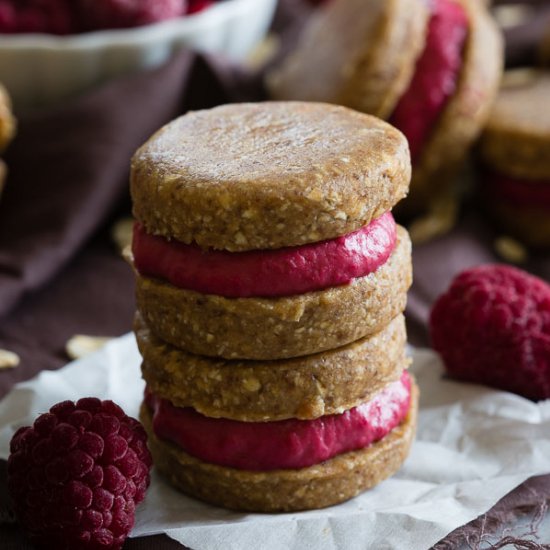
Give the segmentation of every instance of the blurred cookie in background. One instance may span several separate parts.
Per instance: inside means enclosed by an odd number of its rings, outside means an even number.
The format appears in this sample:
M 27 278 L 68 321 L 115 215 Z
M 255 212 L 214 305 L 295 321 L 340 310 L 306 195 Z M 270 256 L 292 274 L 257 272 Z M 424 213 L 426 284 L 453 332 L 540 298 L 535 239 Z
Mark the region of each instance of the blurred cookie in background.
M 15 134 L 16 124 L 11 108 L 11 101 L 7 92 L 4 87 L 0 84 L 0 152 L 3 152 Z M 3 189 L 5 180 L 7 173 L 7 168 L 5 162 L 0 158 L 0 195 Z
M 341 104 L 386 119 L 403 132 L 409 141 L 413 163 L 413 177 L 410 194 L 404 205 L 408 213 L 423 213 L 432 209 L 432 204 L 450 192 L 454 174 L 482 129 L 498 87 L 502 64 L 502 46 L 500 33 L 483 4 L 478 0 L 436 0 L 429 4 L 419 0 L 332 0 L 317 10 L 306 28 L 297 47 L 268 77 L 268 86 L 273 98 L 321 101 Z
M 480 187 L 486 206 L 500 226 L 510 235 L 533 247 L 550 247 L 550 111 L 549 107 L 550 89 L 550 72 L 533 69 L 515 69 L 506 73 L 498 96 L 479 144 L 479 152 L 482 164 Z

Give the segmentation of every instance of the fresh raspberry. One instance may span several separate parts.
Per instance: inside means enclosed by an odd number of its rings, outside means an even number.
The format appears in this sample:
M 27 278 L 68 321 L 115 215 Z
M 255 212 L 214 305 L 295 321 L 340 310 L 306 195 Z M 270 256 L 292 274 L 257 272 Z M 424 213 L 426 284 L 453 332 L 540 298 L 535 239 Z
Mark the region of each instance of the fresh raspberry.
M 81 19 L 87 30 L 136 27 L 181 16 L 185 13 L 187 0 L 75 0 Z
M 53 406 L 48 413 L 40 415 L 31 427 L 20 428 L 11 440 L 8 464 L 8 487 L 19 522 L 26 528 L 33 542 L 43 548 L 61 550 L 117 550 L 121 548 L 134 523 L 135 506 L 142 501 L 149 483 L 149 472 L 152 462 L 146 443 L 146 434 L 138 421 L 125 415 L 121 408 L 111 401 L 101 401 L 95 398 L 84 398 L 75 403 L 66 401 Z
M 188 6 L 186 12 L 188 14 L 192 14 L 197 13 L 204 10 L 214 4 L 214 0 L 188 0 Z
M 449 374 L 454 378 L 487 385 L 513 392 L 534 400 L 550 399 L 550 286 L 540 279 L 513 267 L 501 265 L 486 265 L 464 271 L 454 279 L 449 290 L 438 299 L 431 312 L 430 327 L 433 347 L 441 354 Z

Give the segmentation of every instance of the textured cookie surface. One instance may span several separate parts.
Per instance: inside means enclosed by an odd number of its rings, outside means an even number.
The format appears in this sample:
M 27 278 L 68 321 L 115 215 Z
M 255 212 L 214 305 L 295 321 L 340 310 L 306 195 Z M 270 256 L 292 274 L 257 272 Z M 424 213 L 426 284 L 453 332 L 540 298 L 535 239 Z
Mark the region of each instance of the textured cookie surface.
M 149 232 L 200 246 L 234 251 L 291 246 L 337 237 L 360 228 L 389 209 L 406 195 L 410 178 L 410 164 L 408 146 L 402 134 L 389 125 L 372 117 L 341 107 L 324 104 L 292 102 L 266 102 L 268 103 L 226 105 L 209 110 L 190 113 L 174 121 L 162 129 L 137 151 L 132 162 L 131 189 L 135 216 Z
M 550 180 L 550 110 L 549 106 L 550 90 L 550 73 L 530 71 L 532 72 L 513 75 L 507 74 L 492 111 L 480 143 L 481 154 L 485 163 L 496 171 L 516 177 L 537 180 Z
M 365 490 L 374 486 L 395 473 L 400 467 L 408 454 L 416 428 L 418 401 L 418 390 L 414 382 L 411 389 L 411 408 L 405 421 L 380 441 L 364 449 L 343 454 L 317 465 L 297 470 L 277 470 L 269 472 L 255 472 L 223 467 L 203 462 L 187 454 L 172 444 L 158 439 L 153 432 L 151 415 L 147 407 L 142 406 L 140 417 L 149 436 L 149 443 L 156 467 L 174 485 L 187 494 L 216 505 L 238 510 L 262 512 L 294 511 L 326 507 L 350 499 Z
M 135 323 L 137 342 L 144 359 L 142 370 L 143 376 L 151 392 L 179 407 L 191 407 L 206 416 L 227 418 L 243 421 L 279 420 L 287 418 L 313 419 L 325 415 L 340 413 L 370 399 L 378 391 L 401 376 L 402 369 L 409 363 L 405 355 L 406 332 L 403 315 L 399 315 L 377 334 L 336 349 L 299 358 L 276 361 L 227 361 L 190 354 L 164 343 L 149 330 L 138 314 Z
M 295 296 L 276 298 L 227 298 L 180 289 L 156 279 L 137 276 L 137 306 L 149 328 L 164 341 L 192 353 L 234 359 L 277 359 L 306 355 L 338 347 L 379 331 L 405 309 L 407 291 L 412 281 L 411 244 L 407 231 L 398 225 L 398 242 L 392 255 L 379 269 L 365 277 L 355 279 L 349 284 Z

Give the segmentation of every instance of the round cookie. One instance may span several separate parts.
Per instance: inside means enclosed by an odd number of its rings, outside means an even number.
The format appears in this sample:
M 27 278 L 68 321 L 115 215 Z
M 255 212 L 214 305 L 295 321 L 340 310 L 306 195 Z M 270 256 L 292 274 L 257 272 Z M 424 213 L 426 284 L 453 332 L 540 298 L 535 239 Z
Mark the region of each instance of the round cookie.
M 149 445 L 157 469 L 169 479 L 171 483 L 187 494 L 213 504 L 236 510 L 260 512 L 285 512 L 327 507 L 348 500 L 363 491 L 374 486 L 393 474 L 399 469 L 408 454 L 415 433 L 418 407 L 418 390 L 413 381 L 411 395 L 411 406 L 405 421 L 381 440 L 361 450 L 344 453 L 317 465 L 297 470 L 276 470 L 268 472 L 256 472 L 225 467 L 207 463 L 192 457 L 173 444 L 157 438 L 152 429 L 151 413 L 144 404 L 141 409 L 140 418 L 149 436 Z
M 174 346 L 195 354 L 233 359 L 241 358 L 263 360 L 287 358 L 311 354 L 341 346 L 378 332 L 405 309 L 407 292 L 412 281 L 411 244 L 406 230 L 398 226 L 398 239 L 396 247 L 388 260 L 374 272 L 364 277 L 355 279 L 349 284 L 300 295 L 277 298 L 226 298 L 177 288 L 160 280 L 137 275 L 137 306 L 147 325 L 158 337 Z
M 408 90 L 427 45 L 431 14 L 423 0 L 369 0 L 366 4 L 358 0 L 333 0 L 320 10 L 306 29 L 297 48 L 267 79 L 273 98 L 326 101 L 344 105 L 391 120 L 395 108 Z M 503 60 L 502 41 L 496 25 L 479 0 L 459 0 L 459 4 L 467 16 L 468 30 L 462 53 L 462 63 L 453 95 L 444 103 L 418 157 L 413 162 L 413 176 L 410 195 L 399 207 L 399 211 L 414 212 L 425 211 L 451 188 L 453 175 L 482 128 L 498 86 Z
M 543 247 L 550 245 L 550 112 L 547 107 L 550 94 L 550 73 L 530 69 L 511 71 L 506 74 L 502 86 L 479 144 L 479 152 L 484 171 L 481 183 L 481 188 L 488 208 L 503 228 L 529 245 Z
M 390 209 L 406 195 L 410 178 L 410 163 L 407 144 L 402 134 L 386 123 L 343 107 L 301 102 L 266 102 L 268 103 L 228 105 L 187 114 L 163 128 L 136 152 L 132 162 L 131 191 L 135 216 L 149 232 L 188 243 L 195 242 L 201 247 L 237 251 L 292 246 L 334 238 L 358 229 Z
M 220 417 L 249 422 L 282 420 L 288 418 L 313 419 L 321 416 L 340 413 L 368 400 L 385 386 L 398 379 L 409 362 L 405 353 L 406 335 L 404 317 L 400 314 L 377 334 L 336 349 L 300 358 L 275 361 L 227 361 L 190 354 L 166 344 L 152 334 L 138 314 L 134 326 L 139 349 L 143 357 L 142 374 L 151 392 L 179 407 L 191 407 L 207 417 Z

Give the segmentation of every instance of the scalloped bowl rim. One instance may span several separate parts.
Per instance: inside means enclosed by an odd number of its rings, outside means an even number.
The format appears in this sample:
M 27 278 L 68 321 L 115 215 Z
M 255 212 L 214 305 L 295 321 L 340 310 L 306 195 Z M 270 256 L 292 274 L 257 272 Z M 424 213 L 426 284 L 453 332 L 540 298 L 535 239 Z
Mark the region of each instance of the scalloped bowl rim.
M 149 41 L 158 38 L 166 39 L 168 34 L 172 36 L 182 35 L 188 31 L 196 32 L 198 26 L 210 27 L 232 17 L 242 9 L 258 5 L 273 4 L 275 0 L 226 0 L 198 13 L 137 27 L 121 29 L 107 29 L 78 34 L 62 36 L 36 33 L 10 34 L 0 34 L 0 48 L 7 50 L 20 50 L 69 48 L 76 50 L 130 45 L 135 44 L 137 40 Z

